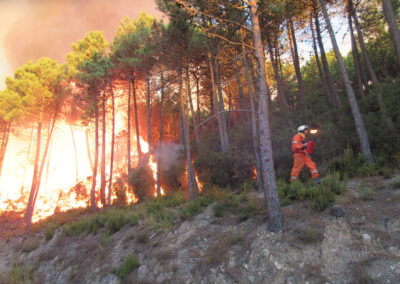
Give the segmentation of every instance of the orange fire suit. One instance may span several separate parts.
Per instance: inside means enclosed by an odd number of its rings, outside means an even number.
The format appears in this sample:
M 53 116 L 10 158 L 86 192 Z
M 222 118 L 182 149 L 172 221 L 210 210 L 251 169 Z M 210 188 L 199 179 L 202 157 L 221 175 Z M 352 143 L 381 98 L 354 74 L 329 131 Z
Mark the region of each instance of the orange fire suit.
M 294 164 L 291 172 L 291 176 L 290 180 L 291 182 L 297 179 L 304 165 L 309 169 L 313 179 L 319 178 L 319 173 L 314 162 L 312 160 L 310 155 L 306 154 L 304 145 L 302 144 L 306 143 L 305 134 L 301 133 L 297 133 L 292 139 L 292 149 L 294 161 Z

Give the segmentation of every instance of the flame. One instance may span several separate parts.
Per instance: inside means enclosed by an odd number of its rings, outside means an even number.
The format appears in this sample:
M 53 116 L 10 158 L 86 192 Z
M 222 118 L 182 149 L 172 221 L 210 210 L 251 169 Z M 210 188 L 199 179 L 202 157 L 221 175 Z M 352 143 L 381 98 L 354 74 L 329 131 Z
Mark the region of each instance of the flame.
M 318 132 L 318 130 L 316 129 L 311 129 L 310 133 L 313 134 L 319 133 Z
M 89 132 L 90 157 L 94 161 L 94 141 L 93 126 L 71 125 L 65 121 L 57 121 L 49 149 L 42 176 L 41 183 L 36 203 L 32 221 L 37 222 L 55 213 L 89 206 L 90 192 L 92 182 L 92 170 L 86 145 L 86 132 Z M 28 201 L 32 179 L 35 150 L 36 132 L 25 129 L 18 134 L 11 133 L 4 160 L 2 173 L 0 177 L 0 214 L 7 211 L 25 212 Z M 115 130 L 116 136 L 126 130 L 127 122 L 126 111 L 118 111 L 126 107 L 126 98 L 123 94 L 124 90 L 115 88 L 116 113 Z M 126 154 L 119 149 L 118 144 L 116 140 L 113 181 L 117 177 L 116 173 L 126 170 Z M 110 159 L 111 125 L 109 121 L 106 135 L 107 151 L 106 172 L 109 168 Z M 149 165 L 156 181 L 157 165 L 150 154 Z M 126 191 L 128 203 L 136 203 L 139 199 L 132 193 Z M 142 152 L 149 153 L 149 144 L 140 137 Z M 96 193 L 99 192 L 101 174 L 98 172 L 96 180 Z M 43 131 L 43 143 L 41 148 L 43 152 L 47 131 Z M 135 148 L 132 152 L 132 159 L 138 156 Z M 117 198 L 114 192 L 111 197 L 112 202 Z M 70 86 L 75 90 L 76 86 L 73 81 Z M 155 184 L 154 196 L 157 196 L 157 188 Z M 165 195 L 165 191 L 161 187 L 161 195 Z M 106 189 L 106 197 L 108 194 L 108 183 Z M 97 206 L 102 207 L 99 199 Z M 107 184 L 110 179 L 106 176 Z

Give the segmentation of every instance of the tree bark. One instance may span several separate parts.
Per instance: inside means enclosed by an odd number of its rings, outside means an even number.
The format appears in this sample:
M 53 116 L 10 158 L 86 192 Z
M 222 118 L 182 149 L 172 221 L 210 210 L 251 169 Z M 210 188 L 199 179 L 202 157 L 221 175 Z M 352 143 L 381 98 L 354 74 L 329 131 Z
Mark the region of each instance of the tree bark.
M 223 121 L 222 123 L 223 118 L 221 114 L 220 106 L 218 102 L 214 77 L 213 63 L 212 62 L 211 53 L 207 43 L 207 50 L 209 66 L 211 78 L 212 88 L 212 103 L 215 104 L 215 110 L 217 114 L 218 126 L 219 133 L 222 152 L 226 152 L 228 148 L 228 145 L 226 145 L 225 134 L 224 135 Z M 211 109 L 214 110 L 214 106 L 212 104 Z
M 226 151 L 229 147 L 229 141 L 228 132 L 225 114 L 224 111 L 225 111 L 224 106 L 223 95 L 222 91 L 221 78 L 218 58 L 216 58 L 215 61 L 215 68 L 216 80 L 218 92 L 218 100 L 216 101 L 219 105 L 219 109 L 222 113 L 221 112 L 221 117 L 222 127 L 225 141 Z
M 316 3 L 314 5 L 314 18 L 318 44 L 320 49 L 322 66 L 325 74 L 329 92 L 336 107 L 339 107 L 341 104 L 338 92 L 336 87 L 334 83 L 334 80 L 330 72 L 329 67 L 322 40 L 320 25 L 318 17 L 318 11 Z
M 235 66 L 234 70 L 235 72 L 235 77 L 238 88 L 239 94 L 239 109 L 249 109 L 247 103 L 245 99 L 242 83 L 241 84 L 239 70 L 238 66 Z M 249 120 L 249 112 L 239 113 L 239 117 L 245 122 Z
M 34 167 L 34 169 L 31 187 L 30 194 L 26 211 L 25 216 L 26 225 L 25 229 L 25 233 L 29 235 L 34 209 L 34 205 L 33 203 L 35 195 L 36 185 L 37 187 L 38 171 L 39 161 L 40 155 L 41 139 L 42 121 L 38 121 L 37 132 L 36 152 L 35 156 Z
M 113 179 L 113 172 L 114 156 L 115 136 L 115 101 L 112 83 L 110 79 L 108 81 L 110 87 L 112 103 L 112 132 L 111 149 L 110 166 L 109 181 L 109 185 L 107 203 L 110 208 L 111 205 L 112 185 Z
M 393 8 L 391 0 L 381 0 L 382 2 L 382 6 L 386 21 L 388 25 L 390 34 L 394 45 L 394 49 L 397 57 L 399 67 L 400 65 L 400 32 L 399 28 L 397 24 L 396 17 Z
M 148 139 L 147 143 L 149 144 L 149 152 L 151 148 L 151 101 L 150 82 L 150 75 L 148 70 L 146 70 L 147 96 L 147 141 Z
M 187 65 L 186 68 L 186 81 L 189 104 L 192 116 L 196 142 L 199 143 L 199 135 L 197 125 L 196 116 L 193 105 L 191 90 L 190 81 L 189 71 L 189 67 Z
M 92 172 L 94 168 L 91 153 L 89 138 L 89 129 L 90 128 L 86 127 L 85 136 L 86 140 L 86 144 L 88 157 L 89 162 Z
M 129 74 L 128 77 L 128 97 L 127 116 L 127 157 L 128 171 L 127 173 L 129 178 L 131 171 L 131 80 L 131 74 Z
M 51 126 L 48 131 L 48 134 L 45 147 L 41 161 L 40 160 L 40 154 L 42 123 L 42 117 L 38 124 L 37 141 L 37 146 L 35 158 L 34 173 L 32 181 L 31 190 L 26 212 L 25 216 L 26 220 L 26 231 L 25 229 L 26 234 L 29 234 L 36 201 L 38 196 L 39 191 L 41 182 L 41 179 L 46 161 L 47 156 L 50 143 L 55 126 L 58 112 L 58 106 L 57 104 L 55 111 L 52 122 Z
M 164 78 L 162 73 L 161 75 L 161 92 L 160 113 L 160 121 L 159 142 L 158 148 L 157 165 L 156 183 L 157 187 L 157 197 L 161 197 L 161 185 L 160 181 L 161 175 L 161 165 L 162 161 L 161 159 L 162 151 L 163 131 L 163 125 L 164 127 L 163 118 L 163 112 L 164 92 Z
M 252 89 L 250 76 L 248 68 L 248 64 L 246 58 L 246 50 L 244 46 L 242 46 L 242 50 L 244 54 L 242 57 L 243 65 L 245 71 L 246 79 L 248 85 L 248 89 L 250 101 L 251 119 L 252 137 L 253 141 L 254 155 L 256 163 L 256 168 L 257 188 L 258 192 L 263 192 L 263 186 L 262 173 L 260 153 L 259 143 L 257 143 L 258 138 L 257 131 L 257 122 L 255 105 L 254 94 Z
M 95 194 L 96 184 L 97 174 L 98 162 L 99 142 L 99 112 L 97 104 L 97 99 L 95 99 L 93 103 L 94 103 L 95 113 L 95 153 L 93 169 L 92 183 L 91 194 L 91 208 L 92 212 L 95 212 L 97 208 L 96 205 Z
M 274 232 L 280 231 L 283 223 L 283 216 L 280 207 L 280 203 L 277 188 L 272 151 L 271 135 L 270 131 L 268 101 L 266 97 L 267 95 L 267 87 L 265 65 L 265 57 L 263 53 L 263 47 L 257 11 L 257 0 L 248 0 L 253 31 L 254 51 L 258 63 L 257 67 L 259 75 L 259 79 L 258 84 L 260 93 L 259 94 L 259 111 L 260 145 L 260 151 L 264 184 L 264 192 L 266 200 L 269 220 L 270 225 L 269 229 Z
M 106 159 L 105 155 L 106 151 L 106 89 L 104 89 L 104 93 L 102 97 L 102 143 L 101 164 L 101 170 L 100 191 L 100 196 L 101 202 L 104 208 L 106 205 L 106 194 L 105 196 L 106 180 L 105 172 L 106 164 Z
M 275 80 L 277 85 L 277 92 L 279 105 L 285 110 L 289 109 L 288 108 L 288 104 L 284 92 L 283 83 L 281 80 L 279 72 L 278 63 L 276 59 L 275 57 L 274 59 L 274 50 L 272 44 L 271 39 L 269 35 L 267 35 L 267 44 L 268 46 L 271 63 L 273 67 Z
M 328 102 L 334 105 L 335 104 L 333 99 L 329 92 L 328 86 L 326 80 L 325 74 L 323 72 L 319 58 L 317 46 L 315 36 L 313 24 L 313 17 L 311 12 L 310 14 L 310 26 L 313 42 L 313 48 L 315 56 L 317 67 L 321 81 L 324 92 L 326 96 Z
M 197 113 L 197 123 L 200 123 L 200 95 L 199 80 L 198 76 L 195 77 L 196 81 L 196 97 Z M 199 130 L 200 132 L 200 129 Z
M 365 155 L 366 160 L 369 164 L 373 162 L 373 158 L 370 147 L 369 140 L 359 109 L 347 72 L 345 68 L 344 62 L 339 50 L 335 37 L 326 8 L 325 4 L 325 0 L 319 0 L 323 14 L 327 27 L 331 40 L 332 44 L 338 63 L 342 77 L 344 81 L 349 102 L 355 123 L 358 136 L 360 141 L 362 153 Z
M 138 119 L 137 103 L 136 96 L 135 78 L 133 76 L 132 78 L 132 82 L 133 94 L 134 104 L 135 120 L 136 136 L 137 144 L 138 162 L 139 163 L 141 162 L 142 158 L 141 144 L 140 139 L 140 135 Z
M 288 11 L 287 22 L 287 26 L 289 39 L 291 50 L 294 66 L 299 89 L 300 99 L 304 99 L 305 95 L 302 78 L 300 67 L 299 57 L 298 53 L 297 42 L 296 42 L 294 26 L 293 21 Z
M 356 79 L 358 92 L 361 98 L 365 98 L 365 96 L 361 72 L 362 72 L 360 58 L 358 52 L 356 41 L 354 34 L 352 19 L 350 9 L 350 3 L 348 6 L 348 23 L 350 31 L 351 42 L 352 50 Z M 349 3 L 352 1 L 348 1 Z
M 188 110 L 187 101 L 183 92 L 182 71 L 181 69 L 178 70 L 179 78 L 179 86 L 180 102 L 180 106 L 182 114 L 182 124 L 184 148 L 186 155 L 187 165 L 188 187 L 189 195 L 190 199 L 194 199 L 197 195 L 197 193 L 195 190 L 197 185 L 196 180 L 192 178 L 192 174 L 193 168 L 190 149 L 189 131 L 188 118 Z

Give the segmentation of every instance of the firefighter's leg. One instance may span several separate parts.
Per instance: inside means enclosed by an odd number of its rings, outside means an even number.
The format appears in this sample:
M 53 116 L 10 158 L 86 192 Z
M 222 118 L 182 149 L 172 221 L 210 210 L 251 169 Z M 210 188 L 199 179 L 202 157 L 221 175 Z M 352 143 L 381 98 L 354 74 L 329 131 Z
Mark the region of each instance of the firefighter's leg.
M 297 179 L 304 165 L 304 159 L 305 155 L 296 153 L 297 154 L 293 154 L 294 162 L 294 164 L 291 173 L 290 182 L 292 182 L 296 179 Z
M 319 184 L 320 182 L 319 173 L 314 162 L 313 162 L 309 156 L 306 156 L 304 160 L 304 163 L 308 168 L 310 172 L 312 177 L 315 184 Z

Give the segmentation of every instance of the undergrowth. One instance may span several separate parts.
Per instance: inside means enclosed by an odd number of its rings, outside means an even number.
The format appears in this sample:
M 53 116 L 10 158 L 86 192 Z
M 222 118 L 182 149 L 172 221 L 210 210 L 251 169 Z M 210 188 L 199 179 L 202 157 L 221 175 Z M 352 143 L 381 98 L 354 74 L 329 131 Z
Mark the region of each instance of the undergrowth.
M 123 279 L 130 275 L 130 273 L 140 266 L 140 263 L 136 255 L 132 254 L 130 254 L 121 265 L 119 268 L 115 268 L 113 269 L 113 273 L 117 275 L 120 279 Z
M 282 180 L 278 180 L 278 193 L 281 200 L 281 205 L 286 206 L 290 204 L 295 200 L 311 200 L 311 206 L 314 210 L 321 211 L 331 204 L 334 200 L 334 196 L 340 194 L 344 192 L 345 188 L 340 181 L 340 175 L 337 171 L 329 174 L 322 180 L 321 184 L 317 185 L 313 185 L 309 183 L 304 184 L 297 180 L 289 184 Z

